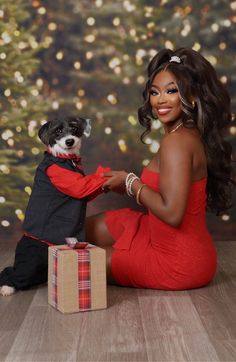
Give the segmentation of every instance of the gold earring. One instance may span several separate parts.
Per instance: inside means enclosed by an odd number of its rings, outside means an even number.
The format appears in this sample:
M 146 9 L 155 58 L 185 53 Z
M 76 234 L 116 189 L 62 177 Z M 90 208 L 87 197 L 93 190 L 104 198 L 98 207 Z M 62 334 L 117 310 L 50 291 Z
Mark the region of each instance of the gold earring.
M 195 106 L 195 102 L 194 101 L 191 102 L 192 104 L 193 109 Z

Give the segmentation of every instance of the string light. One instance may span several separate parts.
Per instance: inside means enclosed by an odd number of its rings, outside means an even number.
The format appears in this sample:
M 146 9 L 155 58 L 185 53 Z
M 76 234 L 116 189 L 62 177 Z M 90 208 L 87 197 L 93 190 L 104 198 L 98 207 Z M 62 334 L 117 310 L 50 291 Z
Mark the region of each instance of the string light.
M 217 58 L 215 56 L 211 55 L 206 55 L 205 57 L 214 67 L 217 63 Z
M 53 38 L 50 36 L 45 36 L 44 40 L 43 40 L 42 44 L 44 48 L 49 48 L 53 42 Z
M 236 9 L 236 1 L 232 1 L 230 5 L 230 7 L 233 8 L 231 9 L 235 11 Z
M 28 44 L 26 42 L 22 41 L 21 40 L 18 44 L 18 48 L 21 50 L 23 50 L 27 48 L 28 46 Z
M 6 53 L 0 53 L 0 59 L 5 60 L 6 58 Z
M 215 23 L 211 25 L 211 28 L 213 32 L 218 32 L 219 28 L 219 25 Z
M 123 153 L 127 152 L 127 148 L 128 150 L 125 140 L 121 139 L 119 140 L 118 141 L 118 145 L 120 149 Z
M 59 102 L 57 101 L 53 101 L 52 104 L 52 108 L 55 110 L 59 109 Z
M 195 42 L 192 48 L 193 50 L 198 51 L 201 49 L 201 44 L 197 42 Z
M 129 77 L 125 77 L 124 79 L 123 77 L 123 83 L 126 85 L 130 84 L 130 78 Z
M 20 102 L 20 105 L 23 107 L 21 108 L 26 108 L 28 104 L 26 100 L 24 99 L 23 98 Z
M 224 221 L 229 221 L 230 218 L 228 214 L 225 214 L 221 216 L 221 219 Z
M 129 1 L 130 0 L 125 0 L 123 3 L 123 5 L 127 12 L 132 12 L 136 10 L 136 6 Z
M 78 101 L 77 103 L 76 101 L 76 107 L 79 111 L 80 110 L 84 107 L 83 106 L 82 102 Z
M 48 29 L 51 31 L 55 31 L 57 28 L 57 24 L 52 22 L 48 24 Z
M 93 43 L 94 42 L 96 38 L 94 34 L 88 34 L 90 35 L 86 35 L 84 38 L 85 41 L 89 43 Z
M 168 41 L 165 41 L 165 47 L 169 49 L 174 50 L 174 45 L 170 40 L 166 40 Z
M 230 133 L 235 136 L 236 134 L 236 126 L 231 126 L 230 129 Z
M 77 93 L 78 95 L 78 96 L 82 97 L 85 96 L 85 90 L 83 89 L 79 89 Z
M 5 227 L 9 227 L 10 226 L 10 222 L 7 220 L 2 220 L 1 223 L 2 226 Z
M 134 116 L 130 115 L 128 118 L 128 121 L 131 125 L 136 126 L 137 124 L 137 120 Z
M 26 186 L 24 189 L 25 192 L 29 195 L 31 195 L 32 191 L 31 187 L 30 186 Z
M 56 59 L 58 60 L 62 60 L 64 57 L 64 53 L 61 51 L 60 51 L 56 53 Z
M 0 166 L 0 171 L 4 174 L 9 174 L 10 172 L 10 171 L 9 167 L 3 164 L 1 165 Z
M 13 147 L 14 145 L 14 140 L 13 139 L 9 139 L 7 142 L 10 147 Z
M 9 88 L 5 90 L 4 93 L 5 96 L 8 97 L 11 95 L 11 90 Z
M 81 68 L 81 63 L 79 61 L 75 61 L 77 62 L 74 62 L 74 67 L 77 71 L 78 70 Z
M 144 84 L 145 80 L 145 77 L 140 75 L 140 76 L 137 77 L 137 83 L 140 84 Z
M 112 129 L 109 127 L 105 127 L 104 132 L 106 133 L 104 134 L 110 135 L 112 133 Z
M 224 50 L 226 49 L 227 45 L 225 42 L 221 42 L 219 45 L 219 49 Z
M 45 7 L 42 7 L 38 8 L 38 13 L 41 15 L 45 15 L 46 13 L 46 8 Z
M 93 26 L 95 23 L 95 19 L 93 17 L 89 17 L 87 20 L 87 24 L 90 26 Z
M 97 8 L 98 6 L 98 8 L 101 7 L 103 5 L 103 1 L 101 0 L 96 0 L 95 4 Z
M 38 155 L 40 152 L 39 148 L 35 147 L 34 146 L 31 150 L 32 154 L 34 155 Z
M 9 44 L 11 42 L 12 38 L 9 33 L 5 31 L 5 32 L 2 33 L 1 37 L 3 41 L 5 44 Z
M 38 87 L 42 87 L 43 85 L 43 79 L 39 78 L 38 78 L 36 82 L 36 84 Z
M 220 80 L 223 84 L 226 84 L 228 80 L 227 76 L 222 76 L 221 75 Z
M 7 141 L 8 139 L 12 138 L 14 134 L 13 133 L 10 129 L 7 129 L 7 130 L 3 132 L 1 136 L 3 140 Z
M 150 150 L 150 152 L 155 153 L 157 152 L 160 146 L 160 143 L 157 141 L 153 140 L 152 143 L 149 148 Z
M 109 102 L 110 103 L 113 105 L 117 104 L 117 96 L 114 94 L 109 94 L 107 97 L 107 99 Z
M 119 65 L 121 64 L 119 63 L 121 63 L 119 58 L 115 57 L 111 59 L 108 64 L 111 69 L 113 69 Z
M 18 219 L 22 221 L 24 220 L 24 214 L 21 209 L 17 209 L 15 210 L 15 214 L 16 214 Z
M 152 129 L 156 130 L 162 127 L 162 125 L 160 121 L 158 120 L 153 120 L 152 123 Z
M 88 53 L 87 51 L 85 55 L 87 60 L 89 60 L 93 58 L 93 52 L 92 51 L 88 51 Z
M 117 17 L 113 19 L 113 25 L 115 26 L 119 26 L 120 24 L 120 19 L 121 18 Z
M 144 159 L 142 162 L 142 164 L 145 168 L 150 162 L 150 160 L 149 159 Z

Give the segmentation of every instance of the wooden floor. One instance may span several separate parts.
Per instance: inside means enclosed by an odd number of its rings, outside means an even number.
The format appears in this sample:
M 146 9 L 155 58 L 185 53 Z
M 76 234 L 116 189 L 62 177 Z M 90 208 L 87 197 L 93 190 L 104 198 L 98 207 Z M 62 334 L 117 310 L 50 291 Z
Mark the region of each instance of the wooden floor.
M 50 307 L 47 303 L 47 287 L 45 286 L 22 292 L 8 298 L 0 297 L 0 362 L 7 361 L 11 362 L 20 361 L 28 362 L 47 361 L 153 361 L 236 361 L 236 242 L 217 242 L 219 261 L 217 276 L 212 284 L 202 289 L 188 291 L 174 292 L 125 288 L 108 286 L 108 306 L 106 310 L 64 315 Z M 15 243 L 0 242 L 0 265 L 1 269 L 12 262 Z

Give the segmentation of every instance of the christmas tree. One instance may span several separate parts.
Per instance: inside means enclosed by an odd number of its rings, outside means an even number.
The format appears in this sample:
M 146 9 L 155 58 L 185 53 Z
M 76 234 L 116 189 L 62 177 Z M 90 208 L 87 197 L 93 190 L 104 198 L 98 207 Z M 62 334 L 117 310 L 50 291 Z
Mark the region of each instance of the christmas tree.
M 31 191 L 32 178 L 39 155 L 41 146 L 36 138 L 38 125 L 44 121 L 47 107 L 47 103 L 41 94 L 43 80 L 35 76 L 40 63 L 37 53 L 41 45 L 40 45 L 36 35 L 36 28 L 30 24 L 31 8 L 28 1 L 22 0 L 0 0 L 0 59 L 1 65 L 0 69 L 1 85 L 0 101 L 1 113 L 1 132 L 0 155 L 0 175 L 1 187 L 0 200 L 1 226 L 6 227 L 19 220 L 23 221 L 24 215 L 23 211 Z

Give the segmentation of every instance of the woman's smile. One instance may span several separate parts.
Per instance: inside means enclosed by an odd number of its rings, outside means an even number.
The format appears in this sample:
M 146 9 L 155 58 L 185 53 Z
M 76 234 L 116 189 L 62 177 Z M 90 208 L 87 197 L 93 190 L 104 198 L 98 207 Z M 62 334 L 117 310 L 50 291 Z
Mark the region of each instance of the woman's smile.
M 167 115 L 170 111 L 171 113 L 172 108 L 164 107 L 159 107 L 161 108 L 157 108 L 157 111 L 158 115 L 162 116 Z

